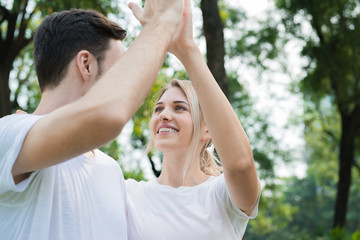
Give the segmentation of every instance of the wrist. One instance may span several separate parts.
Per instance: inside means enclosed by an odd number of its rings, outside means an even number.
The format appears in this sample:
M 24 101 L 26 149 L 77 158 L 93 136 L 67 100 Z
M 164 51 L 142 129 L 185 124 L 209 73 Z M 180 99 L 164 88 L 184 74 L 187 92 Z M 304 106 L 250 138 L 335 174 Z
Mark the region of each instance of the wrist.
M 145 38 L 145 42 L 150 41 L 156 41 L 152 43 L 155 44 L 154 47 L 158 45 L 159 46 L 164 46 L 166 51 L 168 47 L 171 42 L 172 36 L 176 29 L 176 26 L 175 26 L 171 23 L 153 20 L 153 21 L 148 22 L 143 28 L 140 34 L 137 38 L 141 37 L 146 36 Z
M 177 14 L 169 12 L 167 13 L 166 13 L 156 16 L 153 17 L 146 26 L 150 25 L 152 27 L 158 28 L 162 28 L 163 30 L 164 31 L 169 33 L 172 35 L 175 31 L 180 21 L 180 17 Z
M 199 48 L 198 47 L 195 42 L 193 42 L 190 44 L 184 45 L 174 50 L 173 53 L 181 62 L 186 62 L 191 59 L 196 56 L 194 55 L 198 55 L 202 56 L 202 55 Z

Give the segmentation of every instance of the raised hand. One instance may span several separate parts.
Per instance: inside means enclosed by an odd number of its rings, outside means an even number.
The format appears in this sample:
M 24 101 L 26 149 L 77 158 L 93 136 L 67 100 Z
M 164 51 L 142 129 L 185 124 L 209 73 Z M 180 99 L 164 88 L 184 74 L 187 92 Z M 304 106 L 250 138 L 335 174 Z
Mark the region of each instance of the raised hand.
M 184 7 L 182 13 L 181 20 L 173 36 L 172 41 L 169 47 L 169 52 L 173 53 L 176 56 L 180 59 L 184 52 L 194 47 L 198 48 L 197 47 L 193 37 L 193 30 L 192 13 L 191 0 L 185 0 L 184 3 Z
M 168 22 L 166 23 L 177 25 L 179 22 L 184 3 L 183 4 L 184 0 L 145 0 L 144 10 L 137 4 L 131 1 L 128 5 L 131 10 L 140 23 L 144 26 L 153 20 L 158 20 L 163 23 Z

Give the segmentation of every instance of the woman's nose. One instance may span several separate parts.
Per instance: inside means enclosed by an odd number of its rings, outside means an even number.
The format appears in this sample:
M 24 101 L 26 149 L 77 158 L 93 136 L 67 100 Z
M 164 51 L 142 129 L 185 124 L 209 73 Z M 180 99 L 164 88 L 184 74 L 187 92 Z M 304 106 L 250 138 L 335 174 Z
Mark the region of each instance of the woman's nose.
M 172 118 L 171 114 L 169 110 L 165 108 L 163 111 L 162 110 L 159 116 L 160 121 L 170 121 Z

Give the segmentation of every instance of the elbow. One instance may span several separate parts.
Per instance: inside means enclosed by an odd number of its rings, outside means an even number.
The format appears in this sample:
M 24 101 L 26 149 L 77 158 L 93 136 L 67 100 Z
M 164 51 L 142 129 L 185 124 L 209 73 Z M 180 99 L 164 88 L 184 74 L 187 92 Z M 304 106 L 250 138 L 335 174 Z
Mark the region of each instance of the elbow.
M 96 136 L 97 140 L 93 141 L 98 143 L 95 145 L 102 145 L 118 137 L 124 127 L 131 117 L 131 112 L 127 108 L 121 107 L 117 104 L 109 100 L 105 101 L 100 101 L 96 102 L 87 100 L 84 100 L 79 103 L 81 111 L 76 112 L 76 120 L 80 123 L 75 126 L 81 127 L 76 131 L 92 132 L 90 133 L 85 133 L 86 136 Z
M 238 174 L 240 174 L 250 171 L 255 168 L 255 165 L 252 153 L 249 154 L 240 156 L 239 155 L 235 156 L 234 157 L 233 161 L 230 162 L 233 163 L 229 166 L 228 167 L 224 166 L 225 169 L 225 167 L 227 168 L 229 173 Z

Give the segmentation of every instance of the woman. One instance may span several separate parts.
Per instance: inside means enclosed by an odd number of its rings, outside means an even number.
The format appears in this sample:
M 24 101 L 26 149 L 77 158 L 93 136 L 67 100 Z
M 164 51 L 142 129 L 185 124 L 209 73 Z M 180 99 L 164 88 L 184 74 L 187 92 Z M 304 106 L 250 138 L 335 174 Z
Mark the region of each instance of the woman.
M 150 125 L 151 133 L 150 147 L 154 146 L 158 150 L 163 152 L 163 163 L 161 175 L 156 179 L 146 182 L 127 181 L 128 202 L 128 219 L 129 239 L 182 239 L 241 239 L 245 231 L 249 219 L 254 218 L 257 213 L 260 186 L 250 145 L 246 135 L 230 104 L 213 77 L 193 39 L 192 30 L 191 10 L 189 0 L 185 5 L 181 23 L 174 36 L 169 50 L 183 63 L 191 81 L 172 80 L 160 93 L 158 100 L 155 105 Z M 222 162 L 223 174 L 208 149 L 212 141 Z M 135 5 L 129 5 L 133 12 L 143 25 L 147 23 L 142 17 L 141 9 Z

